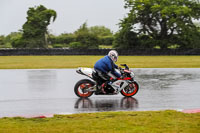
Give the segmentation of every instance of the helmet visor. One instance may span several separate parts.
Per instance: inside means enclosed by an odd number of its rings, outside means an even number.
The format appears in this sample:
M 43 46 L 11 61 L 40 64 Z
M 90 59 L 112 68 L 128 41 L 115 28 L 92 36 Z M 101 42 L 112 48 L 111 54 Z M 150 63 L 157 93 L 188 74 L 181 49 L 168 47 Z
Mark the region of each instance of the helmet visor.
M 118 60 L 117 56 L 114 56 L 113 59 L 114 62 L 117 62 L 117 58 Z

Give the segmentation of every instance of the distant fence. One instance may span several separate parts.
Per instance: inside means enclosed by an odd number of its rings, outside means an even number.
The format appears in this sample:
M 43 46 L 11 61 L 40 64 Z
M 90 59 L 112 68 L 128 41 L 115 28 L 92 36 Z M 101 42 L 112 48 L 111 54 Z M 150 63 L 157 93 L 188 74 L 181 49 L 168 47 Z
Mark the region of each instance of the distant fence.
M 6 56 L 23 55 L 105 55 L 111 50 L 109 49 L 66 49 L 58 48 L 55 48 L 51 49 L 0 49 L 0 56 Z M 119 55 L 200 55 L 200 49 L 117 49 Z

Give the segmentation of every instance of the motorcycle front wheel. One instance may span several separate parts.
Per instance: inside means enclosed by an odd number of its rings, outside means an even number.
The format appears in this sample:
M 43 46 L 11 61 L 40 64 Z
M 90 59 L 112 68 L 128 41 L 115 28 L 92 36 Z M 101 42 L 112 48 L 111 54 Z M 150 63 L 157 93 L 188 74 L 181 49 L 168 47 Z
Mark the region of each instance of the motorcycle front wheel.
M 94 92 L 88 91 L 87 90 L 87 89 L 93 86 L 94 86 L 94 82 L 92 82 L 92 81 L 87 79 L 83 79 L 83 80 L 78 81 L 75 86 L 74 89 L 75 94 L 79 97 L 84 98 L 90 97 L 93 93 Z
M 126 87 L 122 90 L 121 91 L 120 93 L 124 96 L 126 97 L 130 97 L 133 96 L 138 92 L 139 88 L 139 84 L 135 81 L 133 82 Z

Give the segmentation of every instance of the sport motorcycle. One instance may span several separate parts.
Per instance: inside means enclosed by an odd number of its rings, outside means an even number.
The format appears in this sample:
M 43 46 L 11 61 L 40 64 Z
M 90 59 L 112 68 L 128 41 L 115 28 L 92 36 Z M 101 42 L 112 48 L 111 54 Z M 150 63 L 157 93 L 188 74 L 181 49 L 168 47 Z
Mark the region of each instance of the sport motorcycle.
M 94 94 L 97 95 L 116 95 L 120 93 L 124 96 L 126 97 L 130 97 L 135 95 L 138 91 L 139 89 L 139 85 L 134 79 L 135 76 L 133 71 L 129 69 L 129 68 L 126 64 L 122 64 L 120 65 L 126 68 L 123 68 L 119 67 L 119 69 L 118 69 L 122 76 L 121 77 L 121 78 L 114 79 L 110 78 L 110 82 L 108 83 L 107 84 L 104 89 L 104 94 L 101 90 L 101 85 L 100 87 L 99 83 L 102 84 L 106 81 L 101 78 L 95 70 L 91 68 L 87 68 L 79 67 L 76 71 L 77 73 L 88 77 L 87 79 L 83 79 L 79 81 L 75 84 L 74 91 L 77 96 L 82 98 L 86 98 L 89 97 Z

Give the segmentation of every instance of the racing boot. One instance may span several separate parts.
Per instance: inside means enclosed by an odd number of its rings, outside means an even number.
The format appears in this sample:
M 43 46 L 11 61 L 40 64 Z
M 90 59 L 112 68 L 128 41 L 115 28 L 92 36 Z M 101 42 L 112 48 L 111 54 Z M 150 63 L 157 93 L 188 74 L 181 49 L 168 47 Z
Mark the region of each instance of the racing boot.
M 102 93 L 101 88 L 103 88 L 99 85 L 96 85 L 96 89 L 95 94 L 97 95 Z
M 101 89 L 102 93 L 106 94 L 105 90 L 103 89 L 106 87 L 106 83 L 104 83 L 101 85 Z

